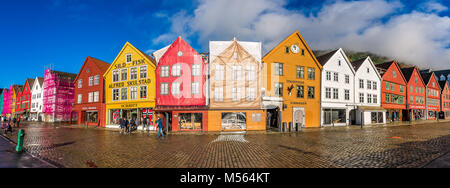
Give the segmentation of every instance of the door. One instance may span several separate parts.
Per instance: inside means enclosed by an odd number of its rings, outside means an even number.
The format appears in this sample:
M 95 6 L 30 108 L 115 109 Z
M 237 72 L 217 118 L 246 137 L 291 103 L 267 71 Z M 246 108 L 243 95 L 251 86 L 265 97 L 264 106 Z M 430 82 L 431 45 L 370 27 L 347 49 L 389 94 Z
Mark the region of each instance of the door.
M 305 113 L 304 108 L 294 108 L 293 111 L 293 121 L 295 126 L 301 128 L 303 128 L 305 125 Z

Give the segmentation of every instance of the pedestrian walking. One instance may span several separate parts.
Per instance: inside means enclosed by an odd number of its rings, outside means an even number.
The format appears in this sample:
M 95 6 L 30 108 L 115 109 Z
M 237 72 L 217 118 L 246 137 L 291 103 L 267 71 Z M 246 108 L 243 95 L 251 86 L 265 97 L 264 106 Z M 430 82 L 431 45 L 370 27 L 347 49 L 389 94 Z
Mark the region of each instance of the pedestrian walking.
M 160 115 L 158 115 L 157 126 L 158 131 L 157 140 L 160 136 L 161 135 L 162 135 L 162 139 L 164 139 L 164 135 L 163 130 L 164 126 L 163 128 L 162 118 L 161 120 Z
M 17 120 L 17 118 L 15 116 L 13 119 L 13 126 L 16 126 Z
M 121 118 L 120 117 L 119 121 L 121 132 L 120 130 L 121 135 L 123 133 L 125 133 L 125 121 Z
M 20 126 L 21 117 L 19 116 L 17 123 L 17 127 L 21 127 Z
M 130 128 L 129 127 L 129 120 L 126 118 L 124 118 L 124 122 L 125 128 L 126 133 L 129 133 Z

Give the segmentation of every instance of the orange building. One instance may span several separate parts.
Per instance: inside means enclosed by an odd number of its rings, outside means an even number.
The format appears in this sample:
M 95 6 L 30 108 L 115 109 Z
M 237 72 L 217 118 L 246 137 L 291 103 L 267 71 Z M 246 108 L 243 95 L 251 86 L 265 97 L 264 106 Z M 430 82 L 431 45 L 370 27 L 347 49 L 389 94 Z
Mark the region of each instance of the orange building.
M 297 30 L 284 40 L 263 57 L 263 86 L 262 107 L 266 110 L 268 118 L 267 126 L 271 128 L 276 128 L 281 130 L 306 128 L 320 127 L 321 123 L 321 75 L 322 67 L 301 35 Z

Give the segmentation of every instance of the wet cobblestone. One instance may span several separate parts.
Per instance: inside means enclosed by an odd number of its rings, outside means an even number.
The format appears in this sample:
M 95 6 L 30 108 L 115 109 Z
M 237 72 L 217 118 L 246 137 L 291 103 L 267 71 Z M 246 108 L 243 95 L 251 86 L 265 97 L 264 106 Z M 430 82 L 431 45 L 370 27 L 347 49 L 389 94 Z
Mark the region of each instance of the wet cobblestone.
M 301 133 L 281 134 L 214 135 L 168 135 L 165 140 L 157 140 L 155 134 L 139 133 L 123 135 L 116 131 L 101 129 L 87 129 L 36 123 L 25 125 L 26 135 L 24 146 L 29 153 L 59 167 L 104 168 L 203 168 L 327 168 L 331 167 L 340 168 L 399 168 L 422 167 L 434 159 L 450 151 L 450 122 L 409 126 L 353 128 L 310 130 Z M 17 139 L 16 133 L 9 135 L 13 141 Z

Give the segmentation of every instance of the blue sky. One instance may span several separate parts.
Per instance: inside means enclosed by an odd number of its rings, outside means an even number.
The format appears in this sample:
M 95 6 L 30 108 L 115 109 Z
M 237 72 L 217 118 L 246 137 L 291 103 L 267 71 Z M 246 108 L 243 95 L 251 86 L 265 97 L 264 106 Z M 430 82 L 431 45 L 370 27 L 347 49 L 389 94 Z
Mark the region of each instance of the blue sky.
M 444 1 L 404 1 L 370 0 L 359 1 L 311 0 L 298 1 L 280 0 L 241 1 L 205 0 L 192 1 L 180 0 L 151 1 L 145 0 L 17 0 L 12 1 L 0 0 L 0 14 L 1 24 L 0 33 L 2 46 L 0 50 L 2 69 L 0 80 L 0 87 L 5 88 L 12 84 L 24 84 L 25 79 L 43 75 L 45 66 L 53 65 L 55 70 L 77 73 L 86 57 L 91 56 L 111 63 L 127 40 L 142 51 L 150 52 L 170 44 L 179 34 L 200 52 L 208 52 L 208 40 L 229 40 L 235 35 L 241 40 L 262 41 L 266 52 L 294 30 L 299 30 L 313 49 L 329 49 L 341 47 L 389 55 L 407 60 L 411 52 L 406 47 L 417 44 L 407 40 L 400 40 L 395 43 L 402 46 L 393 46 L 391 42 L 378 43 L 380 36 L 376 31 L 385 31 L 387 39 L 392 38 L 397 39 L 396 34 L 403 28 L 433 27 L 433 33 L 426 30 L 411 34 L 422 41 L 431 40 L 435 42 L 428 44 L 432 49 L 424 50 L 424 54 L 415 58 L 419 64 L 425 59 L 441 54 L 444 61 L 435 64 L 437 65 L 450 64 L 450 26 L 448 4 Z M 386 48 L 402 49 L 404 45 L 406 51 L 391 50 L 385 52 Z M 434 20 L 427 24 L 422 20 Z M 329 23 L 334 18 L 343 18 Z M 346 26 L 348 20 L 353 25 Z M 395 51 L 395 54 L 389 54 L 390 51 Z

